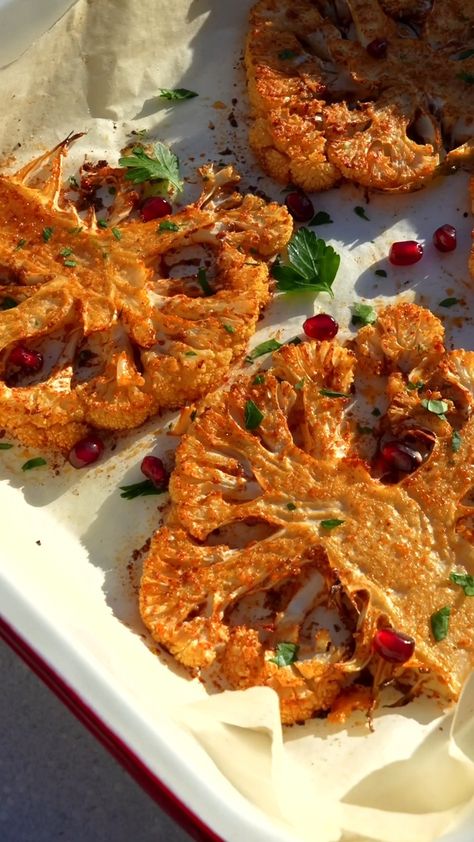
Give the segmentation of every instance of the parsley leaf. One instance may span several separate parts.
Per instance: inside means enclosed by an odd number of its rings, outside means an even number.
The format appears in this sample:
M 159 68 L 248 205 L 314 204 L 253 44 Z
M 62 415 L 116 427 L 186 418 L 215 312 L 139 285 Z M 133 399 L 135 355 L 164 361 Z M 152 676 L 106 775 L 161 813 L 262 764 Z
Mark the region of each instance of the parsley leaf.
M 277 644 L 275 651 L 275 657 L 269 659 L 279 667 L 284 667 L 294 663 L 297 659 L 298 650 L 299 648 L 297 644 L 286 642 L 281 642 Z
M 160 223 L 156 233 L 160 233 L 164 231 L 171 231 L 175 232 L 178 231 L 180 226 L 177 224 L 168 220 L 165 220 Z
M 61 257 L 67 257 L 73 254 L 73 248 L 69 247 L 65 247 L 61 249 L 59 253 Z
M 459 299 L 458 299 L 454 297 L 449 297 L 439 302 L 439 306 L 441 306 L 447 308 L 451 307 L 458 303 Z
M 108 227 L 108 224 L 106 220 L 104 219 L 99 219 L 97 222 L 97 224 L 100 228 L 105 229 Z
M 385 278 L 387 277 L 387 273 L 386 270 L 382 269 L 378 269 L 377 271 L 376 269 L 374 274 L 380 277 L 384 277 Z
M 352 397 L 349 394 L 336 391 L 329 389 L 324 388 L 319 390 L 319 394 L 326 397 L 337 398 L 348 398 Z
M 47 465 L 47 461 L 42 457 L 35 457 L 25 462 L 22 466 L 22 471 L 27 471 L 42 466 Z
M 432 614 L 430 620 L 433 636 L 436 642 L 439 642 L 446 638 L 449 628 L 449 620 L 451 612 L 451 606 L 445 606 Z
M 463 588 L 465 595 L 470 597 L 474 596 L 474 576 L 467 574 L 461 574 L 454 572 L 452 572 L 449 577 L 452 582 L 457 585 Z
M 458 452 L 461 446 L 462 442 L 462 438 L 458 431 L 453 431 L 451 439 L 451 446 L 452 450 L 454 453 Z
M 331 530 L 335 528 L 344 523 L 344 520 L 336 519 L 326 519 L 328 520 L 323 520 L 321 521 L 321 525 L 324 529 Z
M 121 497 L 128 500 L 133 499 L 139 496 L 147 496 L 161 494 L 167 491 L 165 487 L 156 487 L 151 480 L 148 479 L 137 483 L 120 487 Z
M 175 89 L 159 89 L 159 97 L 167 100 L 174 101 L 181 101 L 190 99 L 198 96 L 198 93 L 184 88 L 179 88 Z
M 461 72 L 457 74 L 457 77 L 468 84 L 474 84 L 474 73 L 469 72 L 465 71 L 461 71 Z
M 65 259 L 64 261 L 64 265 L 68 267 L 75 267 L 77 264 L 76 260 L 72 259 Z
M 127 169 L 126 179 L 136 184 L 152 180 L 159 180 L 166 181 L 173 187 L 176 192 L 182 192 L 183 183 L 179 176 L 179 162 L 177 156 L 166 146 L 160 142 L 156 142 L 153 146 L 153 157 L 148 155 L 142 147 L 135 147 L 132 155 L 119 158 L 119 165 Z
M 43 229 L 42 234 L 42 235 L 44 242 L 48 242 L 51 238 L 53 234 L 53 230 L 54 230 L 52 227 L 48 226 Z
M 334 223 L 332 219 L 328 213 L 323 211 L 318 211 L 312 219 L 308 224 L 311 228 L 319 225 L 330 224 Z
M 408 381 L 406 387 L 408 391 L 421 391 L 424 387 L 424 383 L 420 381 L 418 382 L 414 382 Z
M 294 58 L 299 54 L 293 50 L 289 49 L 282 49 L 278 54 L 278 58 L 282 60 L 287 60 L 293 58 Z
M 367 220 L 365 221 L 370 221 L 370 220 L 366 213 L 365 209 L 361 206 L 355 206 L 354 209 L 355 214 L 359 216 L 361 218 Z
M 265 377 L 263 374 L 260 374 L 256 375 L 252 382 L 254 386 L 255 385 L 260 385 L 264 383 L 265 381 Z
M 245 405 L 244 416 L 244 421 L 246 429 L 251 430 L 257 429 L 264 417 L 263 414 L 252 400 L 248 400 Z
M 326 245 L 324 240 L 317 238 L 315 233 L 306 228 L 301 227 L 288 245 L 288 263 L 274 262 L 272 269 L 272 275 L 277 281 L 277 288 L 284 292 L 301 292 L 305 291 L 328 292 L 333 298 L 332 286 L 340 264 L 340 257 L 331 246 Z
M 430 412 L 436 415 L 443 420 L 447 420 L 445 414 L 448 410 L 449 406 L 446 402 L 442 400 L 430 399 L 424 399 L 421 401 L 421 405 Z
M 17 306 L 19 302 L 17 301 L 13 298 L 9 296 L 5 296 L 1 302 L 0 305 L 0 310 L 6 310 L 11 309 Z
M 121 231 L 117 228 L 112 228 L 112 233 L 115 239 L 119 241 L 122 237 Z
M 236 333 L 235 332 L 235 328 L 230 324 L 224 323 L 224 325 L 223 326 L 227 333 L 232 334 Z
M 246 361 L 251 363 L 252 362 L 259 357 L 266 354 L 278 349 L 282 346 L 280 342 L 273 338 L 265 341 L 256 346 L 246 357 Z
M 292 502 L 288 502 L 286 506 L 287 510 L 291 511 L 295 511 L 297 508 L 297 506 Z
M 5 442 L 0 442 L 0 450 L 7 450 L 13 448 L 13 444 Z
M 197 280 L 203 292 L 206 297 L 213 295 L 214 291 L 209 283 L 207 279 L 207 275 L 206 270 L 202 267 L 200 267 L 197 276 Z
M 21 249 L 26 245 L 27 241 L 26 239 L 22 238 L 20 239 L 19 239 L 16 245 L 14 250 L 16 251 Z
M 352 319 L 351 321 L 353 325 L 359 325 L 357 324 L 368 325 L 373 324 L 377 319 L 377 315 L 374 309 L 371 305 L 360 303 L 355 303 L 352 307 Z

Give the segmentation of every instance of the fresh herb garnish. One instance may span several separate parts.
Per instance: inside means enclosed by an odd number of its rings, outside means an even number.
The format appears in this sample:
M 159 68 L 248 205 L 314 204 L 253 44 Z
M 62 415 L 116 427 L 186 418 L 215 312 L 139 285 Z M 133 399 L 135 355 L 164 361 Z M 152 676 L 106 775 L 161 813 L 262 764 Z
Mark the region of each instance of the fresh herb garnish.
M 119 241 L 122 237 L 122 235 L 121 231 L 117 228 L 113 227 L 115 228 L 110 229 L 112 230 L 112 233 L 115 239 Z
M 235 328 L 230 324 L 224 323 L 224 325 L 223 326 L 227 333 L 232 334 L 236 333 L 235 332 Z
M 285 344 L 290 345 L 294 345 L 296 346 L 302 344 L 302 341 L 300 337 L 296 336 L 286 342 Z
M 460 574 L 452 571 L 449 578 L 453 583 L 462 587 L 465 595 L 470 597 L 474 597 L 474 576 L 467 574 Z
M 73 248 L 69 247 L 65 247 L 61 249 L 59 253 L 61 257 L 67 257 L 73 254 Z
M 288 502 L 286 508 L 290 511 L 295 511 L 297 508 L 297 506 L 292 502 Z
M 352 319 L 351 321 L 353 325 L 359 325 L 357 324 L 368 325 L 373 324 L 377 319 L 377 315 L 374 309 L 371 305 L 360 303 L 355 303 L 352 307 Z
M 146 496 L 162 494 L 167 490 L 165 487 L 156 487 L 151 480 L 148 479 L 137 483 L 120 487 L 121 494 L 120 497 L 128 500 L 141 496 Z
M 461 446 L 462 442 L 462 438 L 458 431 L 453 431 L 451 439 L 451 447 L 453 452 L 458 452 Z
M 430 412 L 436 415 L 443 420 L 446 420 L 446 416 L 445 413 L 449 410 L 449 406 L 446 402 L 442 400 L 430 399 L 424 399 L 421 401 L 421 405 Z
M 244 421 L 246 429 L 251 430 L 257 429 L 264 417 L 263 414 L 252 400 L 247 400 L 245 405 L 244 416 Z
M 463 51 L 454 59 L 457 60 L 463 60 L 471 57 L 474 56 L 474 49 L 468 49 Z
M 13 448 L 13 444 L 5 442 L 0 442 L 0 450 L 7 450 Z
M 424 387 L 424 383 L 420 381 L 418 382 L 414 382 L 408 381 L 406 387 L 408 391 L 421 391 Z
M 168 220 L 160 222 L 157 232 L 159 233 L 165 231 L 171 231 L 175 232 L 178 231 L 180 226 L 173 222 Z
M 274 262 L 272 269 L 272 275 L 277 281 L 277 288 L 284 292 L 302 292 L 306 291 L 327 292 L 333 297 L 332 286 L 340 264 L 340 257 L 331 246 L 326 245 L 324 240 L 317 238 L 315 233 L 304 227 L 298 230 L 288 246 L 288 263 Z
M 27 240 L 22 238 L 20 239 L 19 239 L 15 247 L 15 251 L 22 249 L 26 244 Z
M 353 210 L 354 210 L 355 214 L 359 216 L 361 218 L 367 220 L 365 221 L 370 221 L 370 220 L 366 213 L 365 209 L 361 206 L 355 206 Z
M 211 296 L 214 292 L 212 288 L 207 279 L 207 275 L 206 270 L 202 267 L 200 267 L 197 276 L 197 280 L 205 296 Z
M 278 58 L 282 60 L 287 60 L 293 58 L 294 58 L 299 54 L 293 50 L 289 49 L 282 49 L 278 54 Z
M 380 277 L 387 277 L 387 273 L 386 270 L 382 269 L 377 269 L 379 270 L 375 270 L 374 274 Z
M 82 231 L 83 228 L 84 227 L 79 225 L 70 229 L 68 229 L 68 232 L 73 235 L 77 235 L 78 234 Z
M 319 394 L 323 396 L 334 398 L 350 398 L 349 394 L 336 391 L 329 389 L 324 388 L 319 390 Z
M 181 192 L 183 183 L 179 175 L 179 162 L 177 156 L 166 146 L 160 142 L 156 142 L 153 146 L 153 157 L 148 155 L 142 147 L 134 147 L 132 155 L 119 158 L 119 166 L 127 168 L 126 179 L 136 184 L 153 180 L 167 181 L 177 192 Z
M 108 226 L 108 224 L 106 220 L 104 219 L 99 219 L 97 222 L 98 226 L 103 229 L 106 229 Z
M 448 297 L 439 302 L 439 306 L 446 307 L 444 308 L 449 308 L 457 304 L 459 300 L 460 299 L 458 299 L 454 297 Z
M 68 182 L 70 187 L 77 188 L 79 187 L 78 181 L 74 175 L 72 175 L 68 177 Z
M 318 211 L 312 219 L 308 224 L 311 227 L 327 224 L 332 224 L 333 220 L 328 213 L 323 211 Z
M 17 306 L 19 302 L 17 301 L 13 298 L 9 296 L 5 296 L 1 302 L 0 303 L 0 310 L 6 310 L 11 309 Z
M 439 642 L 446 638 L 449 628 L 449 622 L 451 611 L 451 606 L 445 606 L 432 614 L 430 619 L 433 636 L 436 642 Z
M 299 648 L 297 644 L 286 642 L 281 642 L 277 644 L 275 651 L 275 657 L 269 659 L 279 667 L 284 667 L 294 663 L 297 659 L 298 650 Z
M 279 349 L 282 345 L 277 340 L 272 338 L 261 343 L 254 348 L 246 357 L 246 361 L 251 363 L 252 362 L 259 357 L 266 354 Z
M 264 383 L 265 381 L 265 377 L 263 374 L 260 374 L 256 375 L 252 382 L 254 386 L 255 385 L 260 385 Z
M 73 259 L 65 259 L 64 261 L 64 265 L 68 267 L 74 267 L 77 265 L 77 261 Z
M 192 351 L 186 351 L 185 354 L 185 356 L 197 356 L 196 352 Z
M 35 457 L 25 462 L 21 467 L 23 471 L 27 471 L 42 466 L 47 465 L 47 461 L 42 457 Z
M 48 226 L 43 229 L 42 234 L 42 235 L 44 242 L 48 242 L 51 238 L 53 234 L 53 230 L 54 230 L 52 227 Z
M 323 520 L 321 521 L 321 525 L 324 529 L 331 530 L 335 528 L 344 523 L 344 520 L 336 519 L 326 519 L 328 520 Z
M 305 378 L 302 378 L 302 379 L 296 382 L 294 386 L 294 389 L 298 391 L 302 390 L 304 388 L 305 382 Z
M 461 71 L 461 72 L 457 74 L 457 77 L 468 84 L 474 84 L 474 73 L 469 72 L 465 71 Z
M 167 100 L 174 101 L 181 101 L 193 98 L 198 96 L 198 93 L 184 88 L 179 88 L 175 89 L 159 89 L 159 97 Z

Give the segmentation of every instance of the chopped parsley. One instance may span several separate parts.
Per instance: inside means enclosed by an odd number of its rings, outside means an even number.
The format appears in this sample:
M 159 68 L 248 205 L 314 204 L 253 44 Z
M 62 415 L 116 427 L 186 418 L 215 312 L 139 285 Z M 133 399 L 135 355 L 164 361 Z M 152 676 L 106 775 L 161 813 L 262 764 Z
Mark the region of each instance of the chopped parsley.
M 275 651 L 275 657 L 269 659 L 271 662 L 276 664 L 280 668 L 290 665 L 297 660 L 298 650 L 299 648 L 297 644 L 286 642 L 281 642 L 277 644 Z
M 406 387 L 408 391 L 421 391 L 424 387 L 424 383 L 420 381 L 418 382 L 414 382 L 408 381 L 407 383 L 407 387 Z
M 377 271 L 376 269 L 374 274 L 380 277 L 384 277 L 385 279 L 387 276 L 387 271 L 383 269 L 378 269 Z
M 367 220 L 365 221 L 370 221 L 370 220 L 366 213 L 365 209 L 361 206 L 355 206 L 353 210 L 355 214 L 359 216 L 361 218 Z
M 227 333 L 232 334 L 236 333 L 235 332 L 235 328 L 230 324 L 225 323 L 223 326 Z
M 0 450 L 8 450 L 12 448 L 13 448 L 13 444 L 5 442 L 0 442 Z
M 255 385 L 262 385 L 265 381 L 265 377 L 263 374 L 259 374 L 257 375 L 256 375 L 252 382 L 254 386 Z
M 343 524 L 345 520 L 335 519 L 326 519 L 328 520 L 323 520 L 321 521 L 321 525 L 324 529 L 329 530 L 331 530 Z
M 69 247 L 65 247 L 61 249 L 59 253 L 61 257 L 67 257 L 73 254 L 73 248 Z
M 26 461 L 21 467 L 22 471 L 26 471 L 47 465 L 47 461 L 42 457 L 35 457 Z
M 201 287 L 203 292 L 206 297 L 213 295 L 214 291 L 208 281 L 207 276 L 206 270 L 201 266 L 198 271 L 197 277 L 197 281 Z
M 324 388 L 319 390 L 319 395 L 332 398 L 350 398 L 349 394 L 336 391 L 329 389 Z
M 68 177 L 68 182 L 70 187 L 75 188 L 79 188 L 79 184 L 75 176 L 73 175 L 72 175 Z
M 259 357 L 266 354 L 279 349 L 283 345 L 275 339 L 272 338 L 261 343 L 254 348 L 249 354 L 246 358 L 246 361 L 251 363 L 252 362 Z
M 148 181 L 166 181 L 177 192 L 182 192 L 183 184 L 179 172 L 179 161 L 176 155 L 166 146 L 160 142 L 156 142 L 153 146 L 153 156 L 148 155 L 142 147 L 138 146 L 132 150 L 133 154 L 119 159 L 119 165 L 127 169 L 126 179 L 136 184 Z
M 125 499 L 130 500 L 140 496 L 147 496 L 161 494 L 167 491 L 165 487 L 156 487 L 151 480 L 148 479 L 143 481 L 129 485 L 119 487 L 121 492 L 120 496 Z
M 454 572 L 452 572 L 449 577 L 451 582 L 462 587 L 465 595 L 470 597 L 474 597 L 474 576 L 467 574 L 461 574 Z
M 444 606 L 436 612 L 432 614 L 430 620 L 433 636 L 436 642 L 439 642 L 446 638 L 449 630 L 449 621 L 451 613 L 451 606 Z
M 70 229 L 68 229 L 68 232 L 73 235 L 76 235 L 80 233 L 83 229 L 83 227 L 79 225 Z
M 180 226 L 173 222 L 168 220 L 164 220 L 158 225 L 157 233 L 160 233 L 164 231 L 170 231 L 175 232 L 179 230 Z
M 303 378 L 301 379 L 295 383 L 294 388 L 295 390 L 299 391 L 303 389 L 305 384 L 305 378 Z
M 451 447 L 453 452 L 456 453 L 458 452 L 461 446 L 462 442 L 462 438 L 458 431 L 453 431 L 451 439 Z
M 187 351 L 186 353 L 185 351 L 185 356 L 197 356 L 196 352 L 192 351 Z
M 328 224 L 332 224 L 333 220 L 328 213 L 323 211 L 318 211 L 312 219 L 308 224 L 311 227 Z
M 52 227 L 48 226 L 43 229 L 42 233 L 42 237 L 44 241 L 44 242 L 48 242 L 51 238 L 53 234 L 54 229 Z
M 110 229 L 112 230 L 112 233 L 115 239 L 119 241 L 122 237 L 122 235 L 121 231 L 117 228 L 113 227 L 115 228 Z
M 5 296 L 0 303 L 0 310 L 6 310 L 11 309 L 17 306 L 19 302 L 17 301 L 13 298 L 9 296 Z
M 64 265 L 68 267 L 74 267 L 77 265 L 77 261 L 73 259 L 65 259 L 64 261 Z
M 353 325 L 369 325 L 374 323 L 377 319 L 377 315 L 374 309 L 371 305 L 360 303 L 355 303 L 352 307 L 352 319 L 351 321 Z
M 22 238 L 20 239 L 19 239 L 15 247 L 15 251 L 22 249 L 26 244 L 27 242 L 27 240 Z
M 423 399 L 420 404 L 431 413 L 436 415 L 443 420 L 446 420 L 446 415 L 444 414 L 448 411 L 449 407 L 448 403 L 442 400 L 430 399 Z
M 319 238 L 307 228 L 301 227 L 288 245 L 288 262 L 284 265 L 280 260 L 273 263 L 272 274 L 276 280 L 278 289 L 284 292 L 303 292 L 307 291 L 320 292 L 328 292 L 333 298 L 332 286 L 340 264 L 340 257 L 331 246 L 326 245 L 325 241 Z
M 104 219 L 99 219 L 97 222 L 98 226 L 103 229 L 106 229 L 108 226 L 108 224 L 106 220 Z
M 244 421 L 246 429 L 251 430 L 257 429 L 264 417 L 263 414 L 252 400 L 247 400 L 244 411 Z
M 297 507 L 293 502 L 288 502 L 286 508 L 290 511 L 295 511 Z
M 161 88 L 163 89 L 159 89 L 159 97 L 171 101 L 181 101 L 190 99 L 198 96 L 198 93 L 184 88 L 170 89 L 165 89 Z
M 449 308 L 455 305 L 459 302 L 459 299 L 458 299 L 454 297 L 448 297 L 439 302 L 439 306 L 447 308 Z
M 293 50 L 289 49 L 282 49 L 278 54 L 278 58 L 282 60 L 288 60 L 297 57 L 298 53 Z

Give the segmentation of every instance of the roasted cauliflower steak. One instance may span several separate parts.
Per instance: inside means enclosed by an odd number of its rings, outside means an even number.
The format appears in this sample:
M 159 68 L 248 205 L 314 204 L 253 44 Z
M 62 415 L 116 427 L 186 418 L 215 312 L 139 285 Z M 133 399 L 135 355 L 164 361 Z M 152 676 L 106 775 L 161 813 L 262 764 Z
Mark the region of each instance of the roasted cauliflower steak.
M 245 57 L 252 122 L 249 143 L 264 170 L 278 181 L 314 191 L 330 188 L 343 178 L 381 191 L 409 191 L 419 189 L 440 170 L 472 163 L 474 155 L 473 134 L 474 102 L 471 88 L 474 77 L 474 3 L 459 0 L 411 3 L 388 0 L 336 0 L 261 0 L 251 10 Z
M 282 346 L 274 355 L 271 369 L 238 382 L 195 421 L 180 443 L 170 485 L 171 505 L 166 524 L 156 532 L 144 564 L 140 595 L 141 615 L 152 636 L 183 664 L 202 675 L 218 674 L 218 684 L 236 690 L 264 684 L 278 693 L 283 723 L 293 723 L 338 706 L 357 689 L 375 704 L 379 687 L 390 681 L 417 691 L 432 688 L 446 700 L 455 700 L 474 659 L 474 601 L 449 579 L 452 572 L 474 575 L 474 351 L 445 351 L 442 325 L 434 315 L 412 303 L 384 308 L 375 324 L 361 329 L 351 351 L 334 340 Z M 346 409 L 355 400 L 354 377 L 385 377 L 387 410 L 381 417 L 377 435 L 430 442 L 416 470 L 390 481 L 377 476 L 373 462 L 362 459 L 358 446 L 360 436 Z M 410 636 L 415 642 L 414 654 L 404 663 L 389 663 L 373 648 L 374 633 L 388 627 Z M 433 636 L 431 617 L 446 606 L 451 610 L 448 635 L 438 642 Z M 282 647 L 289 647 L 294 657 L 281 660 Z
M 123 169 L 105 167 L 105 181 L 117 184 L 116 195 L 109 212 L 109 226 L 101 227 L 92 208 L 83 219 L 62 186 L 61 166 L 70 138 L 12 175 L 0 175 L 0 426 L 30 446 L 67 450 L 91 427 L 118 430 L 134 428 L 162 408 L 177 407 L 199 398 L 219 383 L 245 350 L 261 310 L 270 297 L 268 261 L 284 247 L 292 234 L 292 221 L 285 209 L 252 195 L 242 196 L 235 190 L 239 177 L 230 165 L 216 173 L 211 165 L 200 168 L 204 191 L 198 200 L 168 218 L 146 222 L 128 217 L 131 204 Z M 17 346 L 42 356 L 44 363 L 39 371 L 21 371 L 12 352 Z M 176 277 L 176 264 L 185 261 L 188 275 Z

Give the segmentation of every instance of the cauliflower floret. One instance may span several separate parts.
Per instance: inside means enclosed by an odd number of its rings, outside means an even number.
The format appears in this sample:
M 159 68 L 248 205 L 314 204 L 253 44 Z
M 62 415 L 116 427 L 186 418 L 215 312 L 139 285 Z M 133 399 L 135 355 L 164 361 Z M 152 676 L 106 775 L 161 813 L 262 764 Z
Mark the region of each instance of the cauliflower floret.
M 356 346 L 355 355 L 334 341 L 287 346 L 274 354 L 275 365 L 256 380 L 242 379 L 220 395 L 188 429 L 178 449 L 175 469 L 170 482 L 171 506 L 166 525 L 156 533 L 144 564 L 140 598 L 140 612 L 152 635 L 186 665 L 200 672 L 202 680 L 218 680 L 218 685 L 241 689 L 259 684 L 273 687 L 279 695 L 283 722 L 295 722 L 332 707 L 365 666 L 372 672 L 374 687 L 369 696 L 370 707 L 376 700 L 378 684 L 398 677 L 418 685 L 421 675 L 439 680 L 446 699 L 456 698 L 474 660 L 474 604 L 454 590 L 449 576 L 453 570 L 474 574 L 473 515 L 465 499 L 474 482 L 474 416 L 460 415 L 446 390 L 465 390 L 472 362 L 466 352 L 445 353 L 440 323 L 432 314 L 415 305 L 402 304 L 386 308 Z M 396 429 L 410 454 L 421 448 L 416 470 L 389 484 L 381 481 L 357 455 L 357 444 L 344 435 L 346 401 L 335 388 L 351 389 L 354 365 L 361 356 L 366 367 L 372 350 L 376 355 L 375 371 L 386 361 L 391 372 L 387 392 L 389 410 L 381 419 L 381 436 Z M 413 637 L 415 652 L 405 664 L 389 664 L 373 651 L 373 635 L 380 626 L 390 626 Z M 429 618 L 446 604 L 451 607 L 449 636 L 435 643 Z M 424 390 L 406 388 L 414 370 L 427 374 Z M 346 637 L 336 641 L 332 624 L 322 618 L 333 612 Z M 329 434 L 345 444 L 332 449 Z M 329 422 L 331 404 L 335 421 Z
M 161 223 L 123 220 L 134 202 L 123 169 L 100 166 L 87 170 L 88 184 L 113 183 L 116 193 L 109 215 L 113 228 L 98 227 L 93 210 L 84 221 L 61 191 L 61 160 L 72 137 L 12 176 L 0 176 L 0 265 L 6 281 L 0 291 L 7 308 L 0 313 L 0 425 L 29 446 L 67 450 L 92 426 L 114 430 L 134 428 L 161 408 L 178 406 L 201 397 L 222 380 L 232 364 L 242 357 L 263 306 L 268 302 L 268 261 L 286 246 L 292 231 L 292 221 L 286 209 L 253 196 L 241 197 L 234 189 L 240 177 L 231 166 L 216 173 L 211 165 L 201 168 L 205 188 L 198 201 Z M 191 260 L 213 265 L 213 275 L 209 280 L 203 267 L 199 273 L 175 278 L 172 269 L 180 253 L 195 249 Z M 44 362 L 37 371 L 26 371 L 12 361 L 11 352 L 19 345 L 42 356 Z M 46 181 L 38 182 L 46 168 Z

